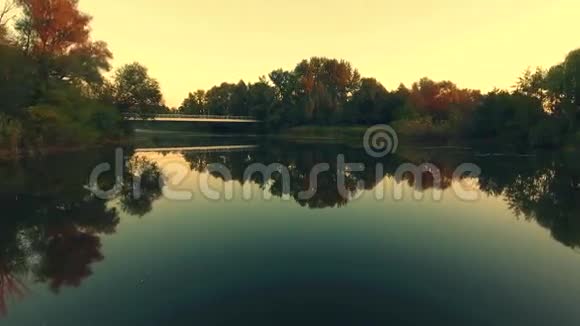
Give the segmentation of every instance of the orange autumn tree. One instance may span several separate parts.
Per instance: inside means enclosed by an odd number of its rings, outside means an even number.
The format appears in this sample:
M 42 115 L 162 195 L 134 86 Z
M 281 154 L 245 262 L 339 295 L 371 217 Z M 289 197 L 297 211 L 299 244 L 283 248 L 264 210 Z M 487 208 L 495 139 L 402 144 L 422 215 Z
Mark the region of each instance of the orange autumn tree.
M 90 38 L 90 24 L 92 17 L 78 10 L 78 1 L 74 0 L 18 0 L 23 12 L 23 17 L 18 23 L 17 28 L 20 32 L 20 37 L 23 48 L 30 54 L 38 59 L 41 64 L 41 78 L 55 78 L 61 80 L 78 80 L 90 83 L 95 82 L 102 82 L 101 70 L 110 70 L 109 59 L 113 58 L 105 42 L 93 42 Z
M 409 103 L 419 113 L 429 116 L 435 121 L 441 121 L 451 119 L 453 114 L 466 114 L 473 110 L 477 105 L 481 97 L 480 92 L 468 89 L 462 89 L 450 81 L 446 81 L 436 82 L 427 78 L 423 78 L 418 82 L 413 84 L 409 96 Z

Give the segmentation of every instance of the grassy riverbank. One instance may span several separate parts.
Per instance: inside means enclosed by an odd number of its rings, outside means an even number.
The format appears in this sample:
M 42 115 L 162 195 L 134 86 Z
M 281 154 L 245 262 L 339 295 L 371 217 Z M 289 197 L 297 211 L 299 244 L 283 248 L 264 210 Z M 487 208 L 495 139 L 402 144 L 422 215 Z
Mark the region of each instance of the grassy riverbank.
M 470 145 L 495 146 L 502 148 L 532 149 L 534 147 L 524 141 L 516 142 L 514 139 L 503 136 L 483 138 L 471 137 L 460 134 L 455 129 L 445 125 L 433 126 L 414 121 L 400 121 L 392 124 L 391 125 L 397 133 L 398 139 L 401 144 L 428 144 L 458 146 Z M 281 138 L 288 141 L 307 142 L 335 142 L 337 141 L 349 144 L 362 144 L 364 136 L 369 127 L 360 125 L 342 126 L 317 126 L 311 125 L 289 128 L 281 131 L 280 133 L 271 135 L 271 137 Z M 561 146 L 551 147 L 548 149 L 559 149 L 569 151 L 577 151 L 580 147 L 580 131 L 562 140 Z
M 355 125 L 333 126 L 303 126 L 286 129 L 281 131 L 277 136 L 289 140 L 317 140 L 321 141 L 325 140 L 330 141 L 334 140 L 351 141 L 362 141 L 367 131 L 372 126 Z M 399 140 L 408 141 L 433 142 L 455 142 L 460 140 L 459 135 L 448 128 L 441 126 L 436 127 L 430 126 L 423 126 L 418 123 L 410 122 L 396 122 L 390 125 L 396 132 Z

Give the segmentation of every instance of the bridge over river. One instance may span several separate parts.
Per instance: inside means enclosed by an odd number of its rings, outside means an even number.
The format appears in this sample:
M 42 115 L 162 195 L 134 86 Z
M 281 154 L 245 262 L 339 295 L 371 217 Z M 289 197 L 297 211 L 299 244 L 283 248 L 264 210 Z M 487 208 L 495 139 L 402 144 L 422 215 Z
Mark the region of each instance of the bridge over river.
M 250 151 L 258 148 L 258 145 L 221 145 L 217 146 L 204 146 L 182 147 L 171 147 L 149 148 L 139 148 L 135 149 L 135 153 L 147 153 L 180 152 L 199 152 L 203 153 L 222 152 Z
M 194 115 L 172 114 L 124 114 L 123 116 L 125 120 L 132 121 L 163 121 L 186 122 L 194 122 L 217 123 L 258 123 L 262 121 L 250 116 L 234 116 L 212 115 Z

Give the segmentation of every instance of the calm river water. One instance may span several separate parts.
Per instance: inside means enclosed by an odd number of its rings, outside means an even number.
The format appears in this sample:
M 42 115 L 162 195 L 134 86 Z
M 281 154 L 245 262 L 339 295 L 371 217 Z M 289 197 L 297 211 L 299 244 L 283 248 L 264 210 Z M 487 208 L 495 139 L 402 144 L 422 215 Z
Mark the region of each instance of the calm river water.
M 260 143 L 231 137 L 220 141 L 159 141 L 123 149 L 123 185 L 107 199 L 99 199 L 87 189 L 91 172 L 99 163 L 115 163 L 115 148 L 110 148 L 0 163 L 0 325 L 268 325 L 289 324 L 374 325 L 580 325 L 580 157 L 567 153 L 496 154 L 469 148 L 412 147 L 380 160 L 371 159 L 362 148 L 336 144 Z M 409 173 L 397 176 L 396 169 L 404 163 L 420 164 L 429 162 L 441 170 L 441 183 L 424 173 L 422 181 Z M 245 175 L 246 168 L 255 163 L 278 163 L 289 170 L 288 186 L 279 172 L 271 176 Z M 453 176 L 455 168 L 466 161 L 481 167 L 481 175 L 470 178 Z M 309 172 L 319 163 L 328 163 L 329 170 L 318 175 L 316 191 L 306 198 L 300 193 L 313 188 Z M 365 164 L 365 172 L 340 170 L 337 160 L 343 154 L 347 162 Z M 111 189 L 115 179 L 111 171 L 98 178 L 101 189 Z M 461 198 L 456 189 L 468 189 L 475 199 Z M 217 162 L 231 173 L 208 172 Z M 136 176 L 140 176 L 138 195 L 132 187 Z M 337 189 L 343 179 L 347 196 Z

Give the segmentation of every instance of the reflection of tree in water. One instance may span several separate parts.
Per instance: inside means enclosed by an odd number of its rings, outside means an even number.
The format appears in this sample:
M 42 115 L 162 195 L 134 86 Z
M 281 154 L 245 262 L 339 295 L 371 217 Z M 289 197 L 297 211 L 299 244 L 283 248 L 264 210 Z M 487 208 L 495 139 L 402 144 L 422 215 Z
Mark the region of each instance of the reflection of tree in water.
M 406 173 L 396 182 L 404 182 L 409 186 L 423 191 L 437 187 L 444 190 L 450 187 L 454 181 L 454 174 L 456 167 L 465 162 L 473 162 L 482 168 L 482 175 L 477 179 L 481 191 L 492 196 L 503 196 L 515 214 L 537 222 L 542 226 L 550 230 L 555 239 L 570 247 L 580 247 L 580 167 L 574 170 L 576 159 L 540 154 L 536 157 L 526 157 L 510 156 L 498 158 L 482 156 L 478 157 L 467 151 L 454 152 L 431 150 L 418 150 L 405 153 L 401 156 L 391 156 L 381 162 L 384 166 L 383 176 L 394 176 L 401 163 L 411 163 L 418 166 L 424 163 L 433 163 L 441 172 L 441 183 L 437 185 L 432 173 L 423 172 L 420 186 L 412 173 Z M 203 172 L 210 163 L 222 163 L 231 170 L 233 179 L 241 184 L 252 182 L 263 188 L 268 187 L 270 192 L 276 196 L 289 195 L 302 206 L 313 208 L 339 207 L 347 204 L 349 200 L 340 194 L 337 189 L 337 173 L 336 158 L 339 153 L 345 154 L 346 162 L 364 163 L 367 169 L 363 172 L 348 174 L 345 178 L 347 190 L 352 194 L 362 190 L 373 190 L 377 184 L 376 171 L 376 161 L 369 158 L 362 149 L 355 149 L 342 146 L 298 145 L 276 146 L 254 152 L 214 153 L 188 153 L 184 155 L 193 170 Z M 265 164 L 278 163 L 288 167 L 291 179 L 290 193 L 285 194 L 281 175 L 277 173 L 265 180 L 260 174 L 254 174 L 249 181 L 244 179 L 244 171 L 251 163 L 261 163 Z M 297 194 L 310 188 L 310 172 L 317 163 L 330 163 L 330 170 L 318 175 L 318 191 L 310 200 L 301 200 Z M 214 177 L 223 178 L 219 173 L 214 173 Z M 364 181 L 364 186 L 358 182 Z
M 564 165 L 552 163 L 549 167 L 538 169 L 533 175 L 515 177 L 514 182 L 506 186 L 504 192 L 506 199 L 516 214 L 535 221 L 542 226 L 550 230 L 553 237 L 567 246 L 574 248 L 580 248 L 580 171 L 571 169 L 572 165 Z
M 340 152 L 345 154 L 347 163 L 360 162 L 359 150 L 354 150 L 348 147 L 327 145 L 323 149 L 306 145 L 300 146 L 294 145 L 290 148 L 282 147 L 269 147 L 265 150 L 258 150 L 254 152 L 208 153 L 185 153 L 184 157 L 189 162 L 192 169 L 199 172 L 204 172 L 209 164 L 220 163 L 227 167 L 231 173 L 233 179 L 243 185 L 248 182 L 256 183 L 262 189 L 267 189 L 273 195 L 279 197 L 288 195 L 302 206 L 312 208 L 342 207 L 348 203 L 349 198 L 341 195 L 337 187 L 338 178 L 337 173 L 337 156 Z M 372 189 L 376 184 L 376 178 L 374 168 L 363 172 L 345 173 L 345 188 L 351 196 L 364 189 Z M 285 192 L 282 174 L 277 172 L 270 176 L 265 176 L 259 173 L 252 174 L 247 180 L 244 174 L 247 167 L 254 163 L 263 164 L 267 166 L 274 163 L 281 164 L 287 168 L 290 176 L 290 192 Z M 310 183 L 310 172 L 318 163 L 325 163 L 330 165 L 330 169 L 317 175 L 316 185 Z M 305 200 L 300 198 L 299 194 L 310 189 L 317 185 L 317 192 L 309 199 Z M 224 180 L 224 176 L 216 172 L 211 175 Z M 367 162 L 369 167 L 374 167 L 377 162 Z M 365 184 L 358 184 L 361 180 Z
M 27 292 L 24 280 L 29 279 L 48 283 L 52 291 L 57 293 L 64 287 L 77 287 L 92 274 L 92 265 L 104 259 L 101 249 L 101 236 L 115 233 L 120 220 L 118 210 L 105 201 L 96 198 L 83 188 L 91 171 L 96 165 L 106 161 L 112 162 L 111 151 L 107 151 L 104 155 L 75 155 L 74 157 L 58 156 L 56 160 L 44 159 L 24 161 L 17 165 L 0 168 L 0 175 L 6 182 L 0 190 L 0 204 L 5 212 L 0 223 L 0 313 L 5 312 L 7 299 L 21 299 Z M 132 184 L 126 184 L 120 196 L 121 208 L 130 213 L 145 214 L 159 195 L 158 170 L 156 166 L 144 160 L 133 160 L 126 172 L 125 180 L 131 180 L 133 174 L 143 173 L 142 191 L 144 195 L 137 202 L 130 197 Z M 113 184 L 114 175 L 106 175 L 101 182 L 105 190 Z
M 18 276 L 26 271 L 26 265 L 27 253 L 19 244 L 14 237 L 18 237 L 18 232 L 10 233 L 3 232 L 2 236 L 8 236 L 13 239 L 1 238 L 0 243 L 0 316 L 6 315 L 7 311 L 7 301 L 11 299 L 22 299 L 28 291 L 27 287 L 22 282 Z
M 387 176 L 394 177 L 399 165 L 410 161 L 394 155 L 379 161 L 374 159 L 367 155 L 364 149 L 335 145 L 327 145 L 323 146 L 303 144 L 293 146 L 276 146 L 254 152 L 212 153 L 188 153 L 184 154 L 185 159 L 189 162 L 192 169 L 199 172 L 204 172 L 209 164 L 218 163 L 225 165 L 232 173 L 232 179 L 243 185 L 247 182 L 252 182 L 258 185 L 263 189 L 267 188 L 270 193 L 279 197 L 288 195 L 303 207 L 316 208 L 341 207 L 347 205 L 351 198 L 361 191 L 366 190 L 372 190 Z M 454 168 L 450 159 L 436 161 L 436 165 L 442 172 L 442 179 L 440 184 L 436 183 L 433 174 L 427 171 L 421 174 L 422 179 L 420 185 L 412 172 L 404 173 L 396 182 L 405 182 L 410 187 L 418 187 L 422 190 L 427 190 L 438 186 L 444 189 L 449 188 L 452 183 Z M 253 174 L 250 180 L 244 179 L 245 168 L 254 163 L 266 164 L 279 163 L 288 168 L 290 175 L 290 192 L 285 194 L 282 176 L 279 172 L 266 179 L 259 173 Z M 339 154 L 344 154 L 346 163 L 361 163 L 365 166 L 365 170 L 360 172 L 348 172 L 343 175 L 348 196 L 343 196 L 338 190 L 338 171 L 337 158 Z M 311 184 L 310 172 L 319 163 L 327 163 L 330 169 L 317 175 L 316 185 Z M 422 164 L 431 162 L 431 156 L 422 155 L 414 157 L 412 163 L 418 166 Z M 317 185 L 317 191 L 313 197 L 306 200 L 300 198 L 299 193 L 310 189 Z M 379 162 L 384 166 L 382 173 L 376 169 Z M 211 173 L 216 177 L 225 179 L 220 173 Z
M 473 158 L 457 158 L 445 164 L 453 167 L 469 160 L 481 167 L 483 173 L 478 179 L 480 191 L 492 196 L 503 196 L 514 214 L 536 222 L 543 227 L 550 230 L 553 238 L 565 245 L 574 248 L 580 247 L 580 168 L 576 163 L 578 159 L 569 154 L 559 154 L 541 153 L 536 156 L 530 157 Z
M 116 209 L 107 207 L 106 203 L 93 197 L 88 197 L 80 202 L 72 202 L 64 200 L 55 200 L 45 197 L 32 197 L 20 195 L 18 199 L 4 198 L 0 199 L 0 203 L 10 207 L 9 212 L 19 212 L 18 216 L 2 221 L 2 228 L 0 232 L 1 243 L 0 268 L 2 275 L 11 275 L 16 278 L 30 274 L 37 280 L 50 283 L 52 289 L 57 293 L 62 286 L 79 286 L 81 281 L 90 275 L 90 264 L 102 260 L 103 256 L 100 252 L 100 234 L 113 234 L 119 221 Z
M 57 157 L 58 161 L 42 160 L 26 161 L 16 169 L 0 169 L 0 177 L 6 183 L 0 190 L 0 204 L 6 213 L 0 221 L 0 312 L 5 308 L 6 299 L 21 298 L 27 292 L 24 281 L 29 278 L 44 282 L 56 293 L 67 287 L 77 287 L 92 274 L 92 265 L 104 259 L 101 249 L 101 235 L 115 233 L 119 220 L 119 210 L 135 216 L 145 216 L 161 194 L 159 180 L 161 174 L 157 165 L 139 156 L 132 156 L 126 171 L 124 186 L 114 205 L 94 197 L 82 189 L 92 168 L 103 161 L 113 162 L 112 151 L 107 151 L 104 155 L 76 155 L 69 160 Z M 401 163 L 408 162 L 418 165 L 428 162 L 433 163 L 441 170 L 443 181 L 440 186 L 445 189 L 452 185 L 454 168 L 464 162 L 473 162 L 482 168 L 483 173 L 478 179 L 480 190 L 490 195 L 504 197 L 516 214 L 535 221 L 550 231 L 555 239 L 572 248 L 580 248 L 580 168 L 575 157 L 539 155 L 535 158 L 484 158 L 465 153 L 453 154 L 435 151 L 417 151 L 398 156 L 390 156 L 383 160 L 384 170 L 379 176 L 379 181 L 386 176 L 393 176 Z M 210 163 L 222 163 L 231 171 L 233 180 L 243 184 L 250 182 L 267 189 L 275 196 L 289 195 L 301 206 L 313 208 L 342 207 L 350 201 L 339 193 L 337 187 L 337 154 L 344 154 L 347 163 L 362 163 L 367 167 L 364 172 L 349 173 L 345 175 L 346 188 L 351 195 L 364 190 L 373 190 L 377 185 L 376 162 L 360 149 L 330 145 L 299 145 L 285 146 L 277 145 L 249 152 L 213 153 L 185 153 L 184 157 L 190 163 L 192 170 L 204 171 Z M 279 163 L 288 167 L 290 175 L 290 192 L 284 193 L 281 175 L 276 173 L 267 179 L 256 173 L 246 180 L 244 173 L 247 167 L 254 163 Z M 300 199 L 298 194 L 311 188 L 310 171 L 319 163 L 328 163 L 331 169 L 318 175 L 316 195 L 307 200 Z M 429 189 L 437 186 L 430 174 L 424 174 L 422 189 Z M 140 175 L 141 197 L 134 197 L 132 179 Z M 417 182 L 412 174 L 405 174 L 400 181 L 415 187 Z M 113 175 L 101 179 L 104 189 L 112 187 Z M 218 173 L 214 173 L 215 177 L 224 178 Z
M 161 197 L 161 191 L 163 179 L 160 170 L 157 165 L 142 157 L 133 157 L 128 161 L 127 168 L 127 176 L 125 176 L 125 183 L 120 195 L 120 199 L 121 209 L 130 215 L 142 217 L 149 213 L 152 209 L 153 203 Z M 134 180 L 138 183 L 138 194 L 136 191 Z
M 15 276 L 11 272 L 2 270 L 2 268 L 0 265 L 0 316 L 5 316 L 7 313 L 7 300 L 12 299 L 22 299 L 28 291 L 26 286 Z
M 104 258 L 100 251 L 101 247 L 100 239 L 97 235 L 83 232 L 72 226 L 68 228 L 50 230 L 48 241 L 38 272 L 39 281 L 49 282 L 52 290 L 57 293 L 64 286 L 78 287 L 84 279 L 92 275 L 90 264 L 103 260 Z

